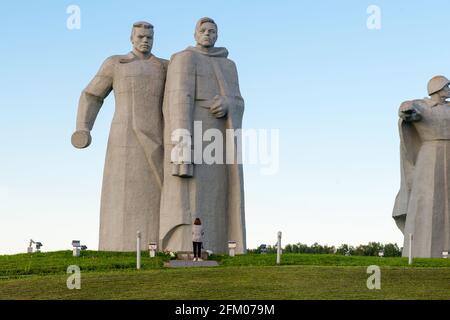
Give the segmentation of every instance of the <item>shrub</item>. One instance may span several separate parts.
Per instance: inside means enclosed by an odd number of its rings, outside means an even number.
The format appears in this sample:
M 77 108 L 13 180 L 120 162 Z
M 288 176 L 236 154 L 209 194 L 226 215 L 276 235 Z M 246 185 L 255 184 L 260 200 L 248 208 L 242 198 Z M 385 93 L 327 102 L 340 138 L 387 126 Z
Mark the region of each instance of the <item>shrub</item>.
M 396 257 L 401 256 L 401 248 L 396 244 L 391 243 L 384 245 L 378 242 L 370 242 L 366 245 L 359 245 L 355 247 L 347 244 L 343 244 L 337 247 L 325 245 L 321 245 L 316 242 L 310 246 L 300 243 L 284 245 L 283 253 L 294 253 L 317 254 L 332 254 L 345 255 L 368 256 L 378 256 L 380 251 L 384 252 L 384 257 Z M 277 253 L 276 244 L 266 246 L 266 253 Z M 248 253 L 261 253 L 261 247 L 254 249 L 248 249 Z
M 397 244 L 395 244 L 389 243 L 384 246 L 384 256 L 387 257 L 398 257 L 402 255 L 402 251 L 401 248 L 399 248 Z

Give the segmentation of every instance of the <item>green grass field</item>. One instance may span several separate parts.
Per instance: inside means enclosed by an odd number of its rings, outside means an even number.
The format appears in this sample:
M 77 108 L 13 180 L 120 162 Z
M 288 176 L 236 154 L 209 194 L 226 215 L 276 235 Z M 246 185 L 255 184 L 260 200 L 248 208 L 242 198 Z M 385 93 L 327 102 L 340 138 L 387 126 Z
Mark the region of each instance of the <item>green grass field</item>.
M 450 299 L 450 259 L 415 259 L 413 266 L 408 266 L 406 258 L 389 258 L 328 255 L 286 254 L 282 256 L 282 264 L 277 267 L 275 255 L 246 255 L 234 257 L 221 256 L 213 257 L 221 263 L 219 267 L 205 268 L 170 269 L 162 266 L 169 258 L 161 255 L 152 259 L 142 253 L 142 270 L 135 270 L 135 253 L 119 253 L 88 251 L 82 253 L 81 257 L 73 258 L 70 251 L 0 256 L 0 299 Z M 81 270 L 81 290 L 67 290 L 66 281 L 69 275 L 65 271 L 69 265 L 78 265 Z M 368 265 L 378 265 L 381 269 L 381 290 L 369 290 L 365 284 L 369 276 L 366 272 Z

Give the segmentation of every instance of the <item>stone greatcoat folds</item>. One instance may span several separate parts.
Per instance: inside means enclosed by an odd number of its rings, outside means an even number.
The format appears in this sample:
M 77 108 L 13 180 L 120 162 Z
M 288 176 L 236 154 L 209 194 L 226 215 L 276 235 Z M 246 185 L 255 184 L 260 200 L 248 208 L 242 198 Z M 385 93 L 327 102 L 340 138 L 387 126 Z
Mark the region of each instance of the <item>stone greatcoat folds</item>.
M 405 236 L 403 256 L 407 256 L 409 248 L 409 234 L 413 235 L 412 253 L 414 257 L 441 257 L 443 251 L 450 249 L 450 103 L 441 104 L 428 99 L 423 99 L 405 103 L 412 103 L 413 109 L 422 116 L 420 121 L 409 122 L 405 117 L 401 118 L 399 123 L 401 146 L 401 187 L 396 199 L 393 214 L 394 219 Z
M 165 123 L 164 134 L 165 155 L 164 160 L 164 183 L 161 201 L 160 234 L 160 244 L 164 250 L 192 251 L 191 226 L 195 218 L 199 217 L 205 230 L 204 243 L 205 250 L 211 250 L 216 253 L 226 253 L 228 240 L 237 241 L 237 253 L 244 253 L 246 249 L 244 207 L 243 172 L 241 164 L 220 164 L 194 163 L 193 177 L 183 178 L 172 175 L 171 151 L 173 147 L 170 134 L 176 129 L 187 129 L 192 135 L 194 147 L 198 147 L 200 137 L 193 131 L 194 121 L 202 121 L 202 134 L 209 129 L 219 130 L 225 139 L 225 129 L 241 129 L 244 103 L 239 90 L 237 70 L 234 62 L 227 58 L 229 52 L 224 48 L 211 48 L 205 51 L 195 46 L 173 55 L 169 65 L 166 86 L 163 110 Z M 216 96 L 221 96 L 227 100 L 229 105 L 228 114 L 222 118 L 216 118 L 211 114 L 209 107 Z M 202 151 L 211 142 L 200 142 Z
M 162 104 L 167 66 L 167 62 L 152 55 L 146 59 L 140 59 L 131 52 L 127 55 L 112 56 L 105 61 L 96 75 L 81 95 L 77 119 L 77 130 L 91 130 L 99 110 L 108 95 L 113 89 L 116 103 L 115 111 L 111 126 L 105 162 L 101 201 L 100 228 L 99 250 L 118 251 L 131 251 L 136 249 L 136 232 L 140 230 L 142 237 L 142 250 L 146 249 L 149 242 L 158 240 L 159 228 L 159 210 L 162 182 L 163 136 Z

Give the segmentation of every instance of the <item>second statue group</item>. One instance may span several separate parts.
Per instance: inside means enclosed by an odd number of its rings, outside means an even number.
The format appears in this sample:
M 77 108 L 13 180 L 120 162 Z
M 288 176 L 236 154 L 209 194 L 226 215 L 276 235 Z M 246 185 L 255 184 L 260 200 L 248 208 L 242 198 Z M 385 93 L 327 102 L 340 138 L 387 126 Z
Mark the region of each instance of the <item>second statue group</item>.
M 131 34 L 132 51 L 126 55 L 118 55 L 107 58 L 93 79 L 83 91 L 80 98 L 75 132 L 72 136 L 72 144 L 79 149 L 90 145 L 93 125 L 105 98 L 114 90 L 116 106 L 109 137 L 104 172 L 101 201 L 99 250 L 112 251 L 132 251 L 136 249 L 136 232 L 141 231 L 142 251 L 152 242 L 157 242 L 159 251 L 192 251 L 192 223 L 197 218 L 201 219 L 205 231 L 204 240 L 204 249 L 217 253 L 226 253 L 229 240 L 237 243 L 236 253 L 246 253 L 243 177 L 242 164 L 237 160 L 240 144 L 234 136 L 231 145 L 227 144 L 221 161 L 213 163 L 193 160 L 191 149 L 204 150 L 208 145 L 203 138 L 204 133 L 211 129 L 225 137 L 228 130 L 240 131 L 245 103 L 240 94 L 236 65 L 228 57 L 228 49 L 215 47 L 218 34 L 217 24 L 210 18 L 201 18 L 195 26 L 195 45 L 173 55 L 169 61 L 156 57 L 151 53 L 154 34 L 153 26 L 147 22 L 134 22 Z M 235 161 L 224 161 L 231 152 Z M 194 126 L 199 123 L 201 130 L 194 130 Z

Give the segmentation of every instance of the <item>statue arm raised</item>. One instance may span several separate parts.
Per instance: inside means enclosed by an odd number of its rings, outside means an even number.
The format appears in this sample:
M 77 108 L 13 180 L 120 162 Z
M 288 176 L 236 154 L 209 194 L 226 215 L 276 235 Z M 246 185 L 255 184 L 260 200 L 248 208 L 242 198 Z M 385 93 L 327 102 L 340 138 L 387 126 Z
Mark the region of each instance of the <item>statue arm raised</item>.
M 104 100 L 112 90 L 113 76 L 113 67 L 114 69 L 112 58 L 108 58 L 102 65 L 96 75 L 81 94 L 79 102 L 76 126 L 76 131 L 72 136 L 72 143 L 75 148 L 85 148 L 89 146 L 91 142 L 91 137 L 90 132 L 92 129 L 96 118 L 100 109 L 103 104 Z

